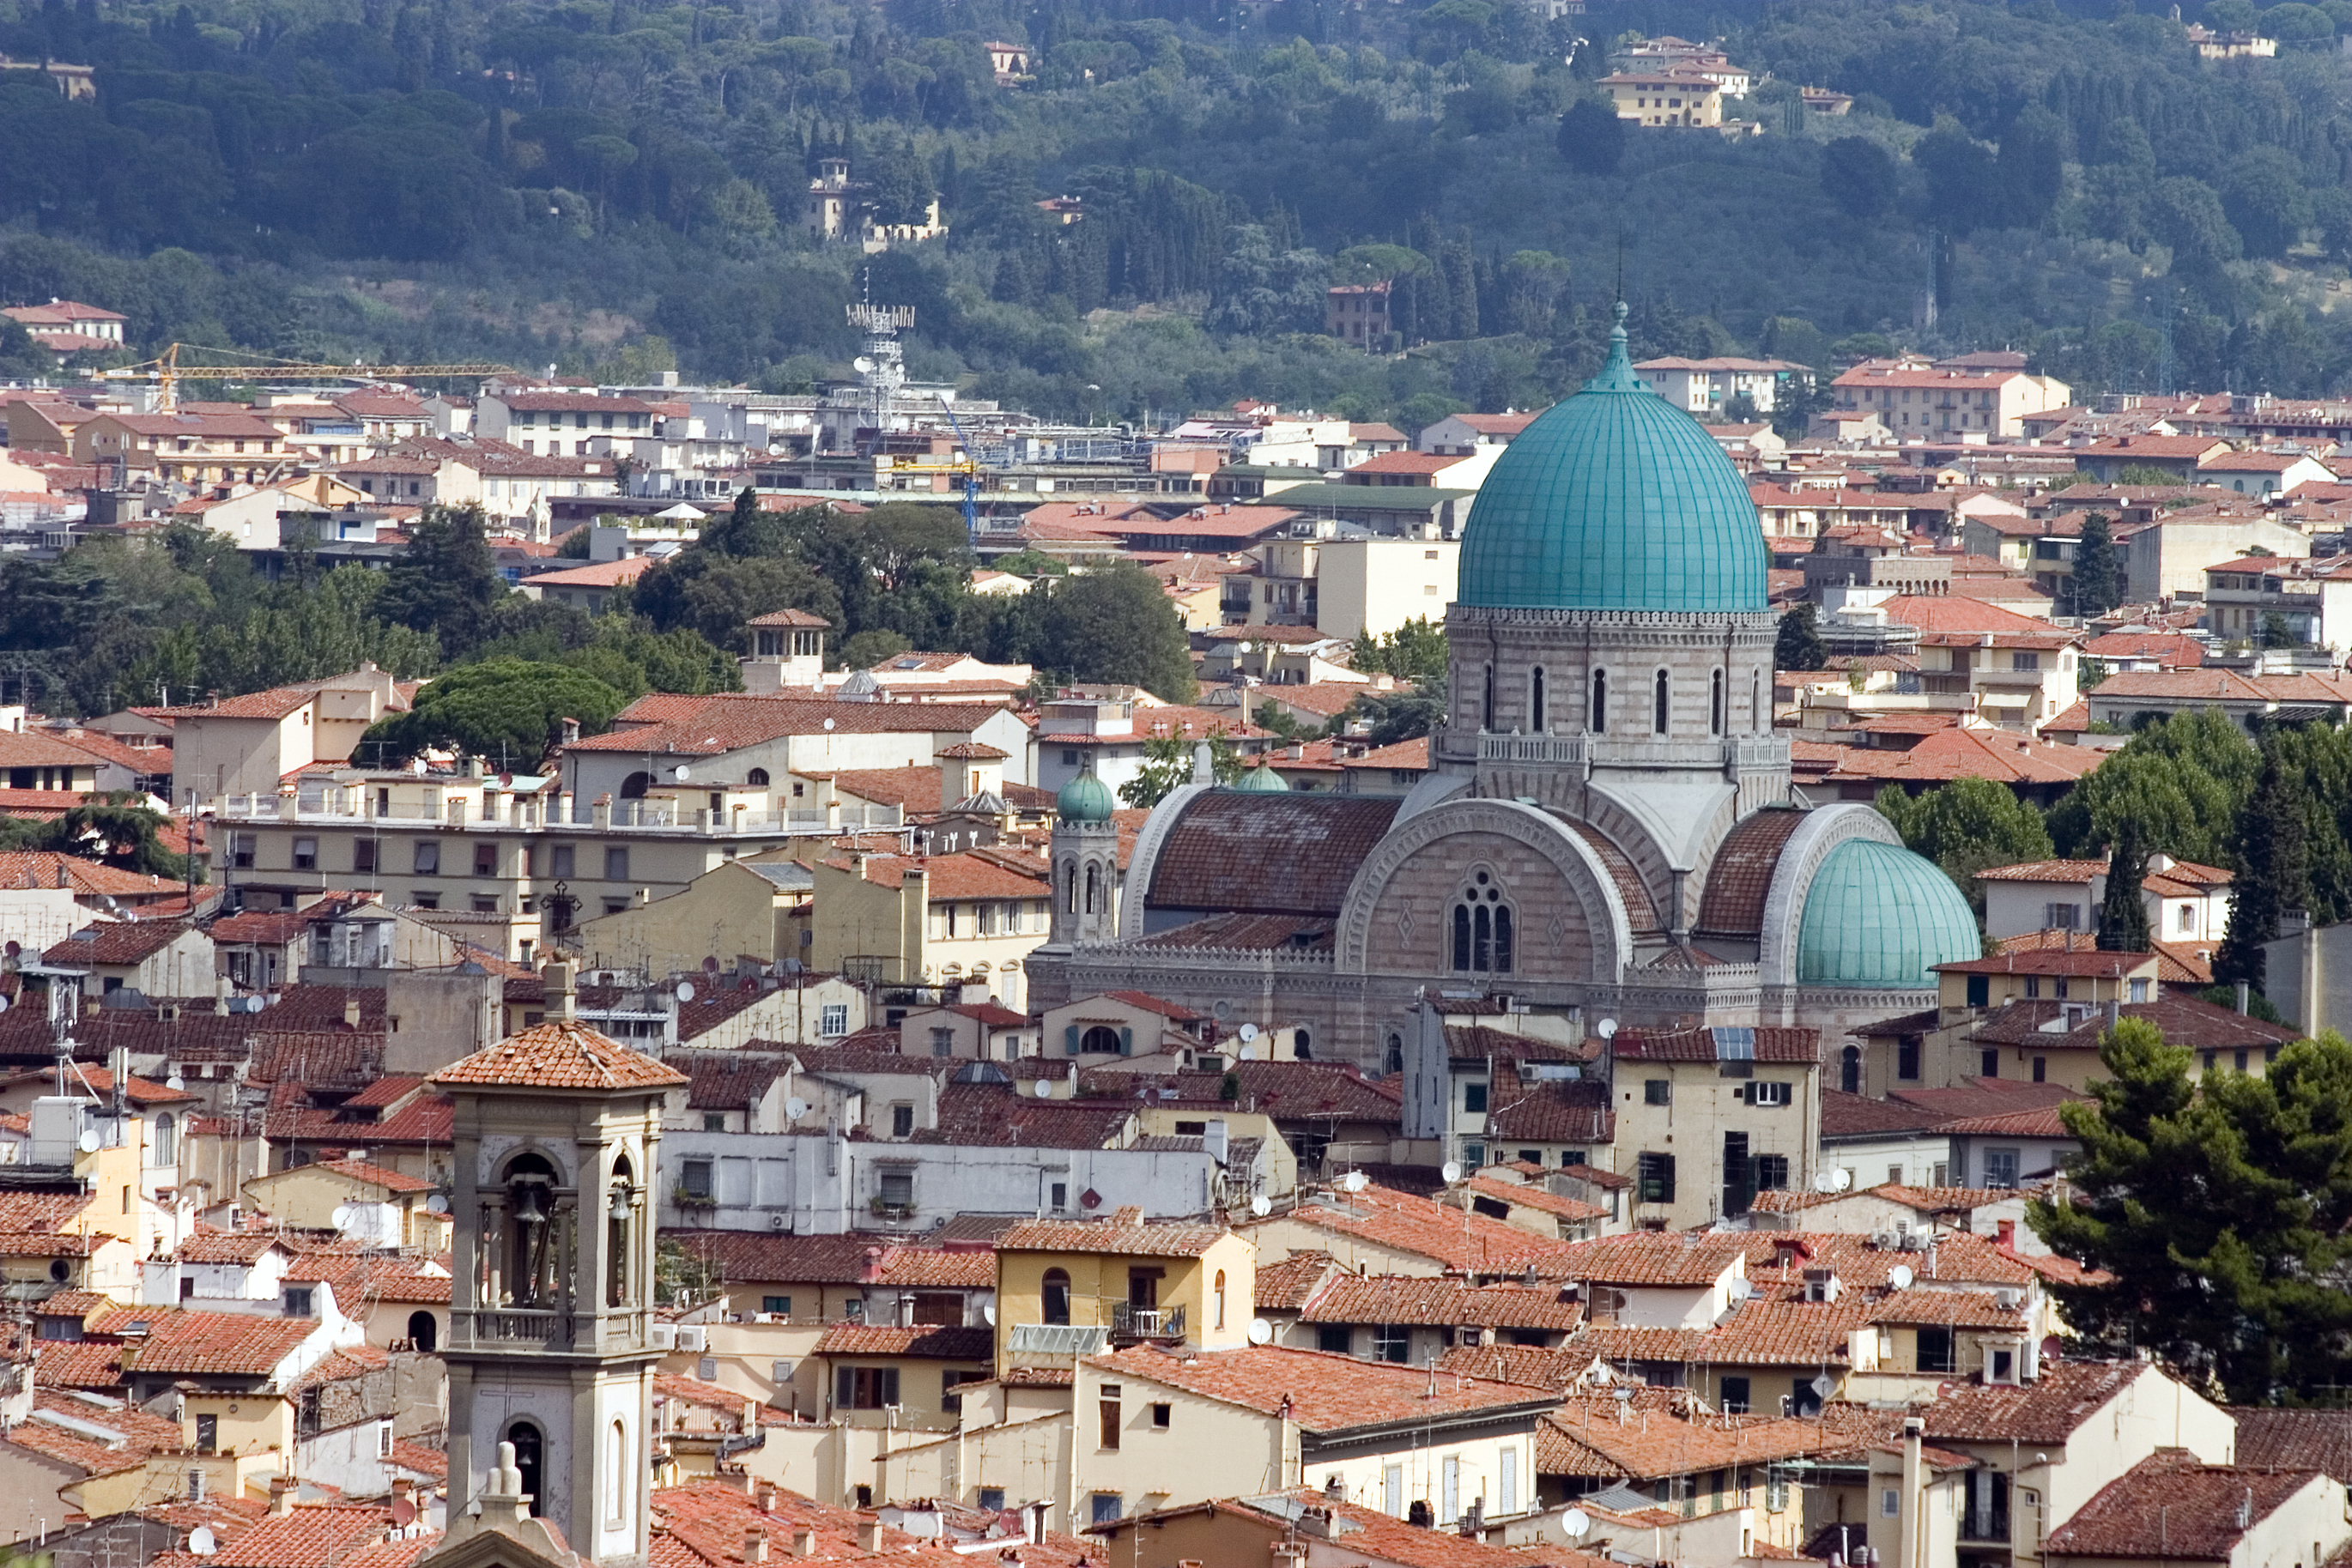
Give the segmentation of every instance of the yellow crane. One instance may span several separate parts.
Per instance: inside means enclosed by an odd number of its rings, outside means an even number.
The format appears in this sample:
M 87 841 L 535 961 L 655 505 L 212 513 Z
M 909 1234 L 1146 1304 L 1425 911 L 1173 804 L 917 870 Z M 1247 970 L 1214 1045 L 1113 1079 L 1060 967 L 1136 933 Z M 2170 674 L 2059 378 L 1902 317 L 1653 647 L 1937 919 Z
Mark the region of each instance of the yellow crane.
M 167 413 L 177 407 L 179 382 L 192 380 L 237 382 L 266 381 L 402 381 L 445 377 L 472 378 L 518 374 L 511 366 L 484 362 L 416 365 L 402 364 L 343 364 L 307 363 L 250 354 L 244 363 L 182 363 L 182 351 L 208 356 L 236 355 L 244 351 L 174 342 L 157 358 L 133 365 L 95 372 L 96 379 L 112 381 L 145 381 L 158 385 L 158 409 Z

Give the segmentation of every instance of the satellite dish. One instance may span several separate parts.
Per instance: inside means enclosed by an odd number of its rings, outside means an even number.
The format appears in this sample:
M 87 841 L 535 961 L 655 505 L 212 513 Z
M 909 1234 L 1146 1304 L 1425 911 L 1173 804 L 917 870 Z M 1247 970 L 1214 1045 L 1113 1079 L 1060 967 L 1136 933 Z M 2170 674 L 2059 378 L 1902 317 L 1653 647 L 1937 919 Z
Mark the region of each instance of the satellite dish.
M 836 721 L 831 717 L 827 717 L 823 722 L 823 729 L 828 733 L 835 729 Z
M 706 975 L 714 976 L 719 973 L 721 966 L 716 955 L 709 955 L 702 960 L 700 967 Z
M 449 1200 L 445 1195 L 436 1192 L 426 1197 L 425 1205 L 428 1212 L 437 1215 L 446 1214 L 449 1210 Z
M 808 1103 L 797 1097 L 788 1099 L 785 1108 L 788 1119 L 795 1122 L 805 1116 L 810 1109 Z
M 876 367 L 874 361 L 860 355 L 853 361 L 853 368 L 861 374 L 870 373 Z
M 1457 1162 L 1449 1160 L 1441 1166 L 1441 1178 L 1449 1186 L 1462 1178 L 1462 1166 Z
M 1604 1042 L 1612 1040 L 1618 1029 L 1617 1020 L 1612 1018 L 1602 1018 L 1597 1024 L 1594 1030 Z
M 1591 1527 L 1592 1520 L 1582 1510 L 1570 1507 L 1561 1515 L 1559 1521 L 1562 1531 L 1572 1539 L 1581 1538 Z
M 1096 1189 L 1088 1188 L 1080 1195 L 1080 1205 L 1089 1210 L 1098 1207 L 1103 1200 Z
M 187 1542 L 187 1550 L 194 1555 L 211 1555 L 217 1552 L 218 1542 L 215 1534 L 209 1527 L 200 1525 L 191 1531 Z
M 93 1128 L 82 1132 L 79 1137 L 78 1145 L 81 1152 L 86 1154 L 98 1152 L 102 1143 L 100 1134 Z
M 22 948 L 18 941 L 11 939 L 5 943 L 5 948 L 0 948 L 0 951 L 4 951 L 6 956 L 13 959 L 20 956 Z
M 1262 1218 L 1271 1212 L 1271 1201 L 1265 1194 L 1259 1194 L 1252 1197 L 1249 1207 L 1253 1216 Z
M 1352 1171 L 1346 1174 L 1340 1184 L 1345 1191 L 1352 1193 L 1363 1191 L 1370 1186 L 1370 1177 L 1362 1171 Z
M 1246 654 L 1253 651 L 1251 643 L 1244 640 L 1238 643 L 1236 650 L 1238 653 Z
M 685 764 L 680 764 L 674 768 L 672 776 L 674 780 L 681 783 L 688 781 L 690 777 L 688 768 Z
M 1754 1287 L 1746 1280 L 1735 1280 L 1727 1286 L 1727 1294 L 1729 1301 L 1734 1303 L 1743 1302 L 1753 1294 Z
M 404 1528 L 415 1522 L 417 1511 L 415 1503 L 406 1497 L 396 1496 L 392 1502 L 390 1511 L 392 1518 L 396 1526 Z
M 992 1326 L 995 1325 L 997 1314 L 995 1305 L 992 1302 L 983 1305 L 982 1311 L 985 1322 Z
M 1040 1079 L 1035 1082 L 1034 1093 L 1035 1097 L 1042 1099 L 1052 1097 L 1053 1088 L 1050 1080 Z
M 9 1005 L 9 999 L 5 996 L 0 996 L 0 1012 L 5 1012 Z
M 1265 1345 L 1270 1343 L 1273 1333 L 1271 1325 L 1264 1317 L 1251 1319 L 1246 1331 L 1247 1338 L 1252 1344 Z
M 1238 1039 L 1244 1042 L 1254 1041 L 1258 1036 L 1259 1030 L 1254 1023 L 1244 1023 L 1239 1027 L 1237 1033 Z
M 1915 1281 L 1916 1274 L 1908 1265 L 1897 1264 L 1889 1272 L 1889 1282 L 1895 1291 L 1908 1290 Z
M 1613 1397 L 1620 1403 L 1630 1403 L 1633 1396 L 1633 1390 L 1629 1387 L 1620 1386 L 1614 1390 Z
M 696 993 L 695 988 L 691 982 L 681 981 L 676 988 L 676 998 L 680 1003 L 689 1003 L 694 999 Z
M 1838 1172 L 1829 1168 L 1825 1168 L 1817 1173 L 1812 1184 L 1814 1190 L 1822 1194 L 1831 1194 L 1838 1190 L 1837 1181 Z
M 185 1087 L 184 1078 L 178 1074 L 173 1074 L 166 1080 L 166 1087 L 175 1092 L 184 1091 Z M 5 998 L 0 998 L 0 1009 L 5 1009 Z
M 1835 1392 L 1837 1385 L 1836 1381 L 1824 1373 L 1812 1380 L 1809 1387 L 1821 1398 L 1827 1399 Z
M 1851 1172 L 1841 1167 L 1833 1171 L 1833 1191 L 1842 1192 L 1848 1190 L 1852 1186 L 1853 1179 Z
M 338 1205 L 331 1214 L 331 1222 L 338 1231 L 348 1229 L 351 1226 L 354 1212 L 353 1207 L 348 1205 Z

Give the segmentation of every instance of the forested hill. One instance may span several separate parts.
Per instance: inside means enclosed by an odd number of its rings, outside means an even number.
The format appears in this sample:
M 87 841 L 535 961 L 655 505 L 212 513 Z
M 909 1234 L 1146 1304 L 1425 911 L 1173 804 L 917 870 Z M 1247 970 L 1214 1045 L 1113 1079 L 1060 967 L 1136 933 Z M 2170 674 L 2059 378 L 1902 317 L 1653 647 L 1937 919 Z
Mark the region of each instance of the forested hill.
M 841 370 L 856 247 L 812 246 L 798 220 L 817 160 L 846 155 L 889 221 L 915 221 L 936 193 L 952 235 L 873 261 L 874 296 L 918 307 L 912 370 L 1064 416 L 1134 417 L 1252 395 L 1406 422 L 1457 407 L 1539 404 L 1589 372 L 1621 256 L 1642 352 L 1764 351 L 1821 362 L 1889 338 L 1936 350 L 2015 345 L 2081 389 L 2231 386 L 2312 394 L 2352 377 L 2340 264 L 2352 250 L 2352 109 L 2338 32 L 2352 31 L 2352 3 L 2204 5 L 2205 23 L 2278 37 L 2276 59 L 2202 61 L 2179 24 L 2131 3 L 1593 0 L 1588 15 L 1550 19 L 1520 0 L 725 0 L 660 7 L 636 0 L 0 0 L 0 51 L 95 64 L 96 99 L 66 101 L 35 71 L 0 72 L 0 297 L 74 297 L 127 311 L 134 341 L 207 340 L 289 354 L 508 361 L 631 376 L 663 368 L 790 389 Z M 1716 38 L 1762 83 L 1741 110 L 1765 134 L 1617 130 L 1589 106 L 1611 42 L 1627 32 Z M 1428 346 L 1391 360 L 1311 340 L 1329 281 L 1397 277 L 1402 323 Z M 1024 45 L 1030 78 L 1000 87 L 984 41 Z M 1807 115 L 1801 85 L 1854 95 L 1852 116 Z M 1087 214 L 1064 227 L 1035 204 L 1066 194 Z

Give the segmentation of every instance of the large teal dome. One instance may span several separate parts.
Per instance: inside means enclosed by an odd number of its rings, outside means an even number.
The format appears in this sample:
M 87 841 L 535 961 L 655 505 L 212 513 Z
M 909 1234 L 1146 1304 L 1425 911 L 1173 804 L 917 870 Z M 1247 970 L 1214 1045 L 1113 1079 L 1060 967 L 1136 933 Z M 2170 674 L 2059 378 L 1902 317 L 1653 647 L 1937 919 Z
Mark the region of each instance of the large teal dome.
M 1738 472 L 1703 425 L 1657 395 L 1632 371 L 1620 305 L 1607 363 L 1600 375 L 1528 425 L 1497 459 L 1473 503 L 1464 535 L 1457 602 L 1466 607 L 1686 612 L 1765 612 L 1768 559 L 1755 506 Z
M 1818 870 L 1806 894 L 1798 941 L 1797 978 L 1800 985 L 1926 989 L 1938 984 L 1933 966 L 1980 957 L 1979 927 L 1969 905 L 1954 883 L 1934 863 L 1904 849 L 1871 840 L 1851 840 L 1833 849 Z

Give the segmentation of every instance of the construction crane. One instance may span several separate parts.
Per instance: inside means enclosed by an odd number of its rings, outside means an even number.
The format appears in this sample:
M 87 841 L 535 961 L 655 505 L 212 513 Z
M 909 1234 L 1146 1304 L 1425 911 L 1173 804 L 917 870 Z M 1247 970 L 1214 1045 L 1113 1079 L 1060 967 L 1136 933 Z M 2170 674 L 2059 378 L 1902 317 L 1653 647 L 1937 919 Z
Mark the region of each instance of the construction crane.
M 964 460 L 960 466 L 963 479 L 962 517 L 967 529 L 968 542 L 976 551 L 979 542 L 976 502 L 979 490 L 979 453 L 957 417 L 951 402 L 944 392 L 938 397 L 963 449 Z
M 343 364 L 307 363 L 258 355 L 248 356 L 248 362 L 183 364 L 182 351 L 214 356 L 243 353 L 238 350 L 174 342 L 157 358 L 138 364 L 94 372 L 95 379 L 110 381 L 143 381 L 158 385 L 157 409 L 169 413 L 178 406 L 178 383 L 184 381 L 406 381 L 438 377 L 478 378 L 518 374 L 511 366 L 484 362 L 441 364 Z

